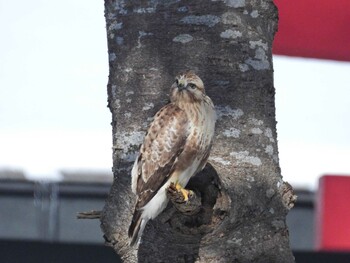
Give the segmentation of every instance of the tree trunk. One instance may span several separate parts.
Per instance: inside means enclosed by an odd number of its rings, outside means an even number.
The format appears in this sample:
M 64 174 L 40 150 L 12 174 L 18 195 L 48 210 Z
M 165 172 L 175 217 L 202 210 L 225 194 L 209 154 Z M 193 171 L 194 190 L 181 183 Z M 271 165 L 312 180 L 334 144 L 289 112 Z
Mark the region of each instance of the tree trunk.
M 271 0 L 206 0 L 196 1 L 174 0 L 146 0 L 142 1 L 122 0 L 105 0 L 105 13 L 107 28 L 110 70 L 108 89 L 108 100 L 113 119 L 113 162 L 114 182 L 102 213 L 101 224 L 106 240 L 126 262 L 295 262 L 289 246 L 288 233 L 285 218 L 295 199 L 291 187 L 282 181 L 278 159 L 274 96 L 272 57 L 271 47 L 278 20 L 276 7 Z M 193 189 L 200 198 L 201 208 L 188 215 L 170 203 L 165 211 L 154 220 L 148 222 L 138 249 L 129 247 L 127 231 L 130 223 L 136 198 L 131 191 L 131 167 L 152 117 L 167 102 L 171 85 L 177 73 L 187 69 L 194 70 L 203 80 L 208 94 L 216 106 L 218 117 L 213 147 L 207 167 L 190 181 L 188 188 Z

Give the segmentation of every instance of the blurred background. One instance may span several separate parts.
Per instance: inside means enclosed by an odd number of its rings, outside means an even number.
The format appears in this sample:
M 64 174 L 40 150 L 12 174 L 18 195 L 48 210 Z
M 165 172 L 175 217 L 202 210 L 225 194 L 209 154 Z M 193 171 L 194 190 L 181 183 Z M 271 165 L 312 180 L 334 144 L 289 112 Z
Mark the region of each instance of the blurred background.
M 55 255 L 50 244 L 66 251 L 75 246 L 86 253 L 96 251 L 84 262 L 98 262 L 98 257 L 109 257 L 116 262 L 113 252 L 104 248 L 98 221 L 76 221 L 76 212 L 102 208 L 112 180 L 112 147 L 111 115 L 107 106 L 108 57 L 103 2 L 90 0 L 60 1 L 10 1 L 0 0 L 0 258 L 0 262 L 15 262 L 18 246 L 24 251 L 41 251 L 43 245 L 48 254 Z M 329 1 L 323 0 L 298 0 L 292 1 L 274 0 L 279 9 L 279 29 L 273 46 L 276 96 L 276 109 L 280 164 L 284 180 L 289 182 L 295 189 L 299 200 L 287 217 L 293 251 L 350 251 L 350 221 L 350 206 L 346 205 L 350 196 L 350 135 L 350 3 L 346 0 Z M 23 252 L 27 262 L 40 262 L 40 258 L 30 261 Z

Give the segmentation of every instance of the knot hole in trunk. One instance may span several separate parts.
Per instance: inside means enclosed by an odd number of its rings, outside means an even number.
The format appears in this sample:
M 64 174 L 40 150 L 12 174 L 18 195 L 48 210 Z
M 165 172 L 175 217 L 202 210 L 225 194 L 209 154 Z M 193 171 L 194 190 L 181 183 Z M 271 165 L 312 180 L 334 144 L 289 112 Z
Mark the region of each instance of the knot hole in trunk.
M 230 202 L 228 196 L 222 188 L 220 179 L 214 167 L 208 162 L 203 170 L 193 177 L 191 179 L 186 187 L 187 191 L 191 189 L 192 193 L 189 197 L 188 201 L 184 201 L 183 196 L 180 191 L 174 191 L 174 189 L 170 187 L 167 192 L 167 195 L 173 205 L 176 209 L 167 221 L 174 230 L 183 234 L 198 235 L 202 235 L 210 232 L 214 229 L 213 226 L 221 223 L 226 216 L 228 212 Z

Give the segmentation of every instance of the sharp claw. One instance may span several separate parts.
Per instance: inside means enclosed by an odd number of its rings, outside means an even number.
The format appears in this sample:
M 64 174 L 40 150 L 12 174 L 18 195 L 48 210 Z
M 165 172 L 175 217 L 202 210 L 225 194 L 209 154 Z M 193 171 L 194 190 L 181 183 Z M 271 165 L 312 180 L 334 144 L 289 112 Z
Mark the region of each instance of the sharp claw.
M 180 189 L 181 192 L 184 198 L 184 202 L 185 200 L 187 203 L 188 199 L 188 194 L 186 190 L 184 189 Z
M 189 198 L 193 195 L 193 191 L 184 189 L 183 188 L 181 189 L 180 190 L 184 197 L 184 201 L 187 202 L 188 202 Z
M 182 185 L 177 182 L 175 183 L 171 183 L 170 187 L 168 187 L 172 190 L 176 191 L 181 192 L 181 193 L 183 196 L 185 202 L 188 202 L 189 198 L 193 195 L 193 191 L 189 190 L 187 190 L 181 186 Z

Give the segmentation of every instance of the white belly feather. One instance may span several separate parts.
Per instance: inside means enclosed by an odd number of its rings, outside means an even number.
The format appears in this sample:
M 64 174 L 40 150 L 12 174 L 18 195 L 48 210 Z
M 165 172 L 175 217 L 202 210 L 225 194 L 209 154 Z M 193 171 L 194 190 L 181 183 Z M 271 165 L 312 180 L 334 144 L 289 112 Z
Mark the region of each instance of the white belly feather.
M 142 217 L 145 218 L 149 219 L 153 219 L 159 215 L 165 208 L 167 206 L 168 200 L 166 196 L 166 191 L 172 182 L 174 184 L 178 183 L 183 187 L 185 187 L 198 168 L 200 162 L 201 161 L 196 159 L 192 164 L 192 165 L 182 172 L 178 174 L 173 174 L 169 180 L 161 187 L 157 193 L 143 208 L 143 212 Z

